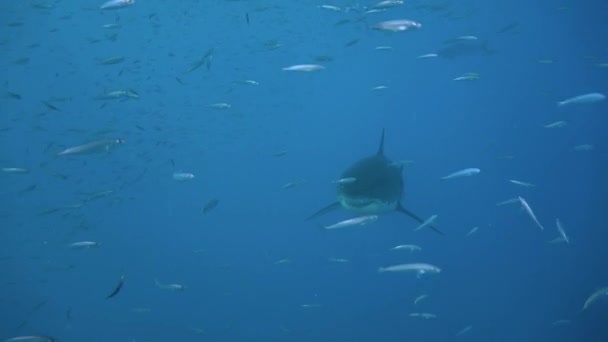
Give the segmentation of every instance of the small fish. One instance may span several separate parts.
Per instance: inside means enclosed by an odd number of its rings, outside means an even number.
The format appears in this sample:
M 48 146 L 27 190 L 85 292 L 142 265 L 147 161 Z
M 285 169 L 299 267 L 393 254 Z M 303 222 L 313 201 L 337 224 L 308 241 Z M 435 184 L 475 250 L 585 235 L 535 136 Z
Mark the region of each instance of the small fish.
M 61 109 L 55 106 L 49 102 L 47 101 L 40 101 L 49 109 L 55 111 L 61 111 Z
M 360 40 L 361 39 L 354 39 L 346 43 L 344 47 L 350 47 L 357 44 Z
M 24 168 L 10 167 L 6 167 L 1 169 L 2 172 L 16 174 L 26 174 L 30 172 L 29 170 Z
M 37 188 L 37 184 L 32 184 L 34 185 L 31 185 L 25 188 L 19 192 L 20 194 L 29 192 L 33 191 Z
M 126 140 L 120 139 L 103 139 L 101 140 L 94 141 L 86 144 L 68 148 L 56 154 L 57 156 L 70 155 L 78 155 L 103 152 L 109 152 L 110 148 L 116 145 L 124 144 Z
M 474 227 L 464 236 L 467 237 L 475 233 L 479 228 L 480 227 Z
M 384 51 L 388 51 L 393 50 L 393 47 L 389 46 L 379 46 L 375 47 L 375 50 Z
M 496 206 L 500 206 L 504 205 L 511 204 L 519 202 L 519 198 L 513 198 L 511 199 L 510 199 L 497 203 Z
M 465 168 L 467 169 L 460 170 L 448 175 L 441 178 L 442 179 L 449 179 L 475 175 L 479 174 L 481 170 L 478 168 Z
M 24 336 L 14 337 L 3 341 L 6 342 L 54 342 L 58 341 L 53 338 L 46 336 L 37 335 L 35 336 Z
M 455 81 L 471 81 L 480 79 L 480 78 L 479 74 L 475 73 L 467 73 L 453 79 Z
M 544 230 L 544 228 L 540 223 L 529 205 L 525 199 L 521 197 L 518 197 L 519 202 L 521 203 L 522 207 L 532 219 L 540 228 L 542 230 Z
M 89 249 L 87 248 L 97 247 L 101 245 L 101 243 L 90 241 L 82 241 L 80 242 L 76 242 L 69 245 L 70 248 L 79 249 Z
M 181 291 L 185 290 L 185 286 L 178 284 L 164 284 L 160 283 L 156 278 L 155 281 L 156 286 L 162 289 L 173 291 Z
M 393 250 L 406 250 L 412 253 L 415 251 L 420 251 L 421 249 L 421 247 L 411 244 L 406 244 L 402 245 L 398 245 L 390 249 Z
M 567 105 L 576 104 L 588 104 L 600 102 L 606 99 L 606 95 L 599 93 L 589 93 L 586 94 L 575 96 L 559 102 L 557 104 L 558 107 L 562 107 Z
M 583 144 L 575 146 L 573 148 L 574 151 L 590 151 L 594 149 L 595 148 L 593 144 Z
M 311 72 L 323 70 L 325 69 L 325 67 L 317 64 L 302 64 L 298 65 L 294 65 L 282 68 L 282 70 L 287 71 Z
M 93 193 L 83 193 L 88 196 L 82 201 L 84 202 L 89 202 L 98 199 L 106 197 L 114 193 L 116 191 L 112 190 L 104 190 L 106 191 L 102 191 Z
M 457 40 L 478 40 L 478 37 L 471 35 L 464 35 L 466 36 L 460 36 L 453 39 Z
M 478 40 L 478 37 L 471 35 L 467 35 L 463 36 L 460 36 L 448 39 L 445 42 L 444 40 L 444 44 L 460 44 L 458 43 L 464 44 L 468 41 L 473 41 Z
M 139 99 L 139 96 L 140 97 L 138 93 L 132 90 L 117 90 L 104 93 L 96 97 L 95 99 L 100 100 L 110 100 L 115 99 L 130 98 Z
M 133 0 L 111 0 L 102 4 L 100 7 L 101 10 L 107 10 L 124 8 L 132 5 L 137 1 Z
M 111 29 L 120 28 L 121 26 L 120 24 L 116 23 L 109 23 L 111 24 L 106 24 L 102 25 L 102 28 L 107 29 Z
M 420 295 L 414 299 L 414 303 L 415 305 L 419 303 L 421 301 L 429 297 L 429 295 L 427 294 L 424 294 Z
M 364 12 L 366 14 L 378 13 L 381 13 L 386 11 L 386 9 L 371 9 Z
M 416 228 L 415 227 L 414 231 L 422 230 L 421 229 L 428 226 L 431 226 L 437 218 L 439 216 L 437 215 L 436 214 L 431 216 L 427 219 L 421 224 Z
M 211 62 L 213 58 L 214 50 L 214 48 L 209 48 L 206 52 L 202 58 L 195 62 L 191 64 L 191 66 L 184 73 L 188 73 L 192 72 L 197 69 L 203 65 L 207 65 L 207 69 L 210 69 Z
M 386 1 L 382 1 L 372 6 L 373 9 L 387 9 L 403 5 L 404 1 L 400 0 L 384 0 Z
M 227 109 L 231 108 L 231 105 L 227 103 L 215 103 L 208 106 L 215 109 Z
M 561 128 L 566 126 L 567 124 L 567 122 L 565 121 L 557 121 L 550 123 L 542 127 L 547 128 Z
M 19 94 L 13 92 L 7 91 L 7 98 L 19 100 L 22 99 L 22 96 Z
M 260 83 L 254 80 L 245 80 L 241 83 L 251 85 L 257 86 Z
M 177 173 L 173 173 L 173 179 L 179 181 L 184 181 L 191 180 L 195 178 L 195 175 L 191 173 L 175 172 Z
M 329 262 L 342 263 L 347 263 L 351 261 L 349 259 L 339 258 L 329 257 L 328 260 Z
M 217 199 L 212 199 L 205 204 L 202 210 L 202 214 L 205 215 L 206 215 L 215 208 L 216 208 L 219 203 L 219 200 Z
M 332 183 L 337 184 L 349 184 L 353 183 L 358 179 L 354 177 L 346 177 L 348 178 L 343 178 L 333 181 L 332 182 Z
M 321 304 L 302 304 L 301 307 L 306 308 L 316 308 L 321 307 Z
M 378 270 L 379 273 L 392 272 L 415 272 L 418 278 L 425 274 L 437 274 L 441 272 L 441 269 L 436 266 L 430 264 L 422 263 L 412 263 L 410 264 L 402 264 L 385 267 L 380 267 Z
M 111 298 L 117 295 L 121 290 L 124 284 L 125 277 L 126 276 L 122 275 L 114 289 L 106 298 L 107 299 Z
M 342 9 L 336 6 L 330 5 L 319 5 L 318 8 L 331 11 L 337 12 L 341 12 L 342 10 Z
M 299 183 L 296 182 L 289 182 L 285 184 L 282 187 L 282 189 L 287 190 L 285 189 L 290 189 L 294 187 Z
M 569 244 L 570 242 L 570 241 L 560 220 L 557 217 L 556 221 L 556 225 L 558 232 L 560 236 L 565 242 Z
M 24 57 L 13 61 L 12 63 L 20 65 L 24 65 L 30 62 L 30 58 L 26 57 Z
M 472 326 L 470 325 L 468 326 L 467 326 L 462 329 L 457 333 L 456 332 L 456 336 L 460 336 L 465 334 L 471 330 L 472 328 Z
M 551 240 L 547 241 L 547 243 L 552 244 L 565 243 L 565 239 L 564 241 L 563 237 L 560 236 L 556 238 Z
M 425 59 L 434 58 L 438 57 L 438 54 L 434 53 L 430 53 L 428 54 L 424 54 L 417 57 L 419 59 Z
M 583 306 L 582 312 L 583 311 L 589 308 L 588 307 L 599 299 L 603 297 L 608 297 L 608 287 L 604 287 L 599 289 L 593 293 L 593 294 L 588 297 Z
M 120 63 L 124 61 L 125 59 L 124 57 L 120 56 L 111 56 L 113 57 L 109 57 L 98 62 L 99 65 L 111 65 Z
M 394 32 L 407 31 L 405 30 L 416 29 L 422 27 L 421 23 L 410 20 L 403 19 L 401 20 L 392 20 L 380 22 L 369 27 L 374 30 Z
M 277 260 L 274 264 L 276 265 L 281 264 L 290 264 L 291 262 L 291 260 L 289 259 L 282 259 L 278 261 Z
M 438 317 L 434 314 L 430 313 L 412 313 L 408 316 L 415 317 L 419 317 L 425 319 L 430 319 Z
M 516 180 L 510 180 L 508 181 L 514 184 L 526 187 L 534 187 L 535 185 L 531 183 L 524 182 Z
M 383 85 L 379 85 L 381 86 L 377 86 L 370 89 L 373 91 L 385 90 L 389 88 L 390 87 Z
M 338 229 L 355 226 L 362 226 L 374 222 L 378 219 L 378 215 L 367 215 L 345 220 L 329 226 L 324 226 L 323 229 L 327 230 Z

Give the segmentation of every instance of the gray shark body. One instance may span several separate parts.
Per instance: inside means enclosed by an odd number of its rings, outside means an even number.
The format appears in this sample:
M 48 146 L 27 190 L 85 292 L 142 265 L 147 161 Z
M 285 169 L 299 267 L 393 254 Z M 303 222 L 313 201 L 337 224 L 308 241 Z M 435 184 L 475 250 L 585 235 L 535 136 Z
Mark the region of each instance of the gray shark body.
M 359 160 L 343 172 L 341 179 L 352 178 L 356 181 L 337 184 L 337 194 L 336 201 L 319 210 L 306 219 L 311 219 L 337 209 L 342 208 L 361 214 L 369 215 L 397 211 L 407 215 L 420 223 L 424 222 L 421 218 L 403 207 L 401 203 L 404 190 L 402 174 L 403 166 L 396 164 L 384 155 L 384 132 L 383 130 L 377 154 Z M 443 235 L 443 233 L 431 226 L 434 231 Z

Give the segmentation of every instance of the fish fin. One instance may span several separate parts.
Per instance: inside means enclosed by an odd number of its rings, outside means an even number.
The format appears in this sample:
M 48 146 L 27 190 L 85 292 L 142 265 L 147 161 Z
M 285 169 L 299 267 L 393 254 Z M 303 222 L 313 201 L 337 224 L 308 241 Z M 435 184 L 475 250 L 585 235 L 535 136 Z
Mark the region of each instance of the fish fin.
M 424 223 L 424 221 L 420 217 L 403 207 L 401 203 L 399 203 L 396 209 L 396 211 L 400 212 L 410 217 L 420 223 Z M 438 234 L 442 235 L 446 235 L 442 231 L 432 225 L 428 225 L 428 227 Z
M 377 154 L 378 155 L 383 155 L 384 145 L 384 129 L 382 129 L 381 137 L 379 147 Z
M 322 208 L 310 216 L 306 218 L 306 221 L 322 215 L 335 210 L 339 208 L 340 207 L 340 203 L 336 201 Z

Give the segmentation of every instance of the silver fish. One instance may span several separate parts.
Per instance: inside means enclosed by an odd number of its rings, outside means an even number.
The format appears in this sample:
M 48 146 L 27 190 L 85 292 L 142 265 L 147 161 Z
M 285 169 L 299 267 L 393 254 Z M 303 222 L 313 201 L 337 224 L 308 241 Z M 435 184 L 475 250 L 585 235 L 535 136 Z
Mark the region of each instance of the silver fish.
M 105 152 L 109 151 L 111 147 L 121 144 L 125 143 L 125 140 L 121 139 L 103 139 L 81 145 L 73 147 L 68 148 L 56 154 L 57 156 L 68 155 L 78 155 L 94 153 Z
M 133 0 L 111 0 L 106 2 L 100 6 L 100 9 L 104 10 L 117 9 L 127 7 L 132 5 L 137 1 Z
M 46 336 L 36 335 L 38 336 L 24 336 L 14 337 L 6 340 L 3 342 L 55 342 L 56 340 L 50 337 Z
M 72 248 L 79 249 L 77 248 L 84 249 L 85 249 L 93 247 L 97 247 L 101 245 L 102 244 L 97 242 L 91 241 L 80 241 L 82 242 L 77 242 L 70 244 L 71 249 Z
M 416 228 L 415 227 L 414 231 L 417 231 L 425 227 L 432 225 L 432 224 L 436 219 L 439 216 L 435 214 L 434 214 L 426 220 Z
M 465 168 L 467 169 L 460 170 L 443 177 L 440 179 L 449 179 L 456 178 L 460 177 L 471 176 L 479 174 L 481 170 L 478 168 Z
M 178 284 L 164 284 L 160 283 L 156 278 L 155 281 L 156 286 L 162 289 L 173 291 L 181 291 L 185 290 L 185 286 Z
M 542 230 L 544 230 L 544 228 L 540 223 L 529 205 L 525 199 L 521 197 L 517 197 L 520 202 L 523 208 L 532 219 L 540 228 Z
M 586 94 L 575 96 L 559 102 L 557 104 L 558 107 L 562 107 L 567 105 L 576 104 L 587 104 L 599 102 L 605 100 L 606 96 L 600 93 L 589 93 Z
M 441 272 L 441 269 L 438 267 L 430 264 L 422 263 L 412 263 L 408 264 L 404 264 L 396 265 L 385 267 L 380 267 L 378 270 L 379 273 L 390 272 L 413 272 L 417 273 L 418 278 L 419 277 L 425 274 L 430 273 L 436 274 Z
M 359 226 L 374 222 L 378 219 L 378 215 L 365 215 L 367 216 L 362 216 L 342 221 L 332 225 L 326 226 L 322 227 L 327 230 L 344 228 L 354 226 Z

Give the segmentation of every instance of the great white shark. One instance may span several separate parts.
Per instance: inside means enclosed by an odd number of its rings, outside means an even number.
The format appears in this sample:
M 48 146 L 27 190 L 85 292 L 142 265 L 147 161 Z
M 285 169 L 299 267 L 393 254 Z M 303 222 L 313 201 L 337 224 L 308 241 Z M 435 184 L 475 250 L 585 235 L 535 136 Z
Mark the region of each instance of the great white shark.
M 404 207 L 401 202 L 404 190 L 403 179 L 403 165 L 395 163 L 384 155 L 384 129 L 382 132 L 379 147 L 376 154 L 360 159 L 342 173 L 341 179 L 355 179 L 351 182 L 337 182 L 337 195 L 336 200 L 307 218 L 309 220 L 337 209 L 341 208 L 362 214 L 370 215 L 396 211 L 404 214 L 422 224 L 424 220 Z M 434 226 L 429 226 L 435 233 L 444 234 Z

